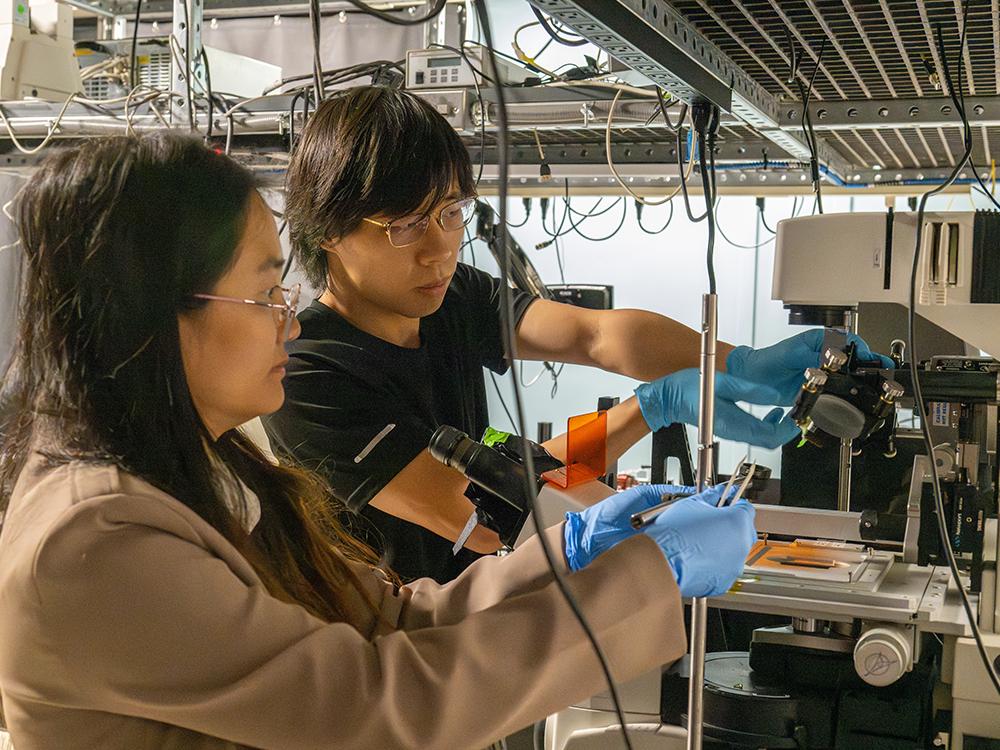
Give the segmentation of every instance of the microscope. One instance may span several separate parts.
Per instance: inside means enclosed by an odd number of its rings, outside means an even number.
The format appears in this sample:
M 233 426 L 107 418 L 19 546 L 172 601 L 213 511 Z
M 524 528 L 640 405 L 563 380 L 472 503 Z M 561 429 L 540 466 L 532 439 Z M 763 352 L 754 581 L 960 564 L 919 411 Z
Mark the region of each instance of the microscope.
M 778 224 L 772 297 L 784 303 L 791 323 L 826 328 L 821 360 L 807 371 L 791 414 L 803 432 L 781 452 L 780 479 L 767 480 L 756 501 L 758 538 L 740 578 L 729 592 L 710 601 L 724 638 L 711 638 L 704 668 L 704 747 L 732 748 L 993 747 L 1000 743 L 1000 701 L 983 666 L 959 597 L 959 585 L 970 597 L 990 659 L 1000 665 L 1000 586 L 997 575 L 998 433 L 1000 426 L 1000 266 L 1000 213 L 982 211 L 927 213 L 916 292 L 916 314 L 965 343 L 964 353 L 924 351 L 917 335 L 915 352 L 906 350 L 902 326 L 889 346 L 869 339 L 874 349 L 889 352 L 895 368 L 861 359 L 845 335 L 857 329 L 859 307 L 869 302 L 908 305 L 917 216 L 909 213 L 830 214 L 784 220 Z M 627 719 L 646 747 L 684 748 L 689 666 L 685 659 L 622 689 Z M 546 747 L 562 750 L 623 746 L 607 694 L 549 718 Z M 915 415 L 910 359 L 914 358 L 934 449 L 929 457 Z M 946 560 L 932 484 L 932 467 L 942 488 L 945 535 L 960 569 L 960 580 L 953 580 Z M 741 624 L 751 633 L 742 644 L 736 632 Z M 663 457 L 654 444 L 654 476 Z

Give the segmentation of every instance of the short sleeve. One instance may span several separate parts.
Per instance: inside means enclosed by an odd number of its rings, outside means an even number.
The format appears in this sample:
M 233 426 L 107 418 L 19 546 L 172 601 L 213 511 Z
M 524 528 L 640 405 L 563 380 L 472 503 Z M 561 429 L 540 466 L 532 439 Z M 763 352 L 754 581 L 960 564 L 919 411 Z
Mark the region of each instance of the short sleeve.
M 498 374 L 504 374 L 510 366 L 504 355 L 502 328 L 504 301 L 504 290 L 500 280 L 480 270 L 460 263 L 456 270 L 456 278 L 452 287 L 469 310 L 469 320 L 473 322 L 469 332 L 470 350 L 478 352 L 482 366 Z M 514 326 L 516 330 L 531 304 L 538 298 L 522 290 L 513 290 Z
M 331 486 L 336 497 L 353 511 L 359 511 L 428 446 L 434 428 L 419 421 L 410 410 L 396 404 L 390 396 L 380 393 L 355 375 L 340 369 L 312 366 L 307 355 L 299 354 L 290 361 L 285 382 L 286 400 L 281 410 L 262 419 L 273 449 L 279 457 L 319 473 Z

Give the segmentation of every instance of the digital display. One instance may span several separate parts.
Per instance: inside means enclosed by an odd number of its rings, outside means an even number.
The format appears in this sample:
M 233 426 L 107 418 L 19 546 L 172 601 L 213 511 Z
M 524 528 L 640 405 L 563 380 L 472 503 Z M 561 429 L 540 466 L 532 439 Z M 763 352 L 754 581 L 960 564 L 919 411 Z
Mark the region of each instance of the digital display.
M 427 63 L 429 68 L 450 67 L 458 66 L 461 62 L 461 58 L 456 56 L 457 57 L 442 57 L 430 58 Z

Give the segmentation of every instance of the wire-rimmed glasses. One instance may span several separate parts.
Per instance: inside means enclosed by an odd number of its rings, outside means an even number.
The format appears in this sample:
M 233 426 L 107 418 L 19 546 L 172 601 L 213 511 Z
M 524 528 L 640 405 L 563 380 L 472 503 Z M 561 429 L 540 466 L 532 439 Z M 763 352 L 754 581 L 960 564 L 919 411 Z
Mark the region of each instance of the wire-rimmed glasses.
M 265 301 L 201 293 L 192 295 L 193 298 L 206 300 L 238 303 L 271 308 L 276 327 L 281 327 L 282 335 L 282 340 L 287 340 L 289 335 L 299 300 L 301 288 L 301 284 L 296 284 L 289 288 L 277 285 L 271 288 L 268 293 L 270 301 Z
M 415 213 L 389 221 L 381 221 L 367 217 L 362 220 L 382 228 L 386 234 L 391 245 L 398 248 L 409 246 L 419 241 L 426 232 L 432 217 L 430 213 L 419 214 Z M 443 231 L 458 231 L 467 226 L 475 214 L 477 196 L 470 196 L 453 202 L 443 207 L 434 218 Z

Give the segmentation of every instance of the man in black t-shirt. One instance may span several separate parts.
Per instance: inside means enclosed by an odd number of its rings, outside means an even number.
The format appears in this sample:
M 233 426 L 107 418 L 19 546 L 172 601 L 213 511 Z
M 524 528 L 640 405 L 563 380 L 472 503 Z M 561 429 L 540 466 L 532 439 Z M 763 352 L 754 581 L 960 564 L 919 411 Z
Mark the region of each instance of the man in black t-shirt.
M 483 374 L 484 366 L 500 374 L 506 370 L 500 331 L 501 288 L 497 280 L 470 266 L 458 264 L 438 310 L 420 319 L 418 347 L 401 346 L 362 330 L 318 299 L 298 315 L 303 332 L 290 344 L 284 408 L 264 420 L 274 449 L 323 472 L 338 498 L 368 521 L 347 525 L 386 556 L 391 567 L 405 580 L 427 575 L 442 583 L 451 579 L 480 555 L 467 549 L 453 556 L 451 540 L 369 503 L 426 448 L 436 426 L 449 423 L 478 438 L 489 424 Z M 515 316 L 519 320 L 535 298 L 519 292 L 515 298 Z M 426 487 L 428 499 L 435 500 L 435 487 Z
M 275 452 L 323 473 L 338 499 L 362 517 L 353 526 L 405 580 L 425 575 L 447 582 L 479 555 L 496 551 L 501 545 L 495 532 L 477 526 L 457 557 L 451 549 L 474 509 L 464 494 L 468 481 L 459 473 L 435 461 L 426 448 L 437 426 L 448 423 L 478 440 L 488 423 L 483 367 L 502 375 L 509 365 L 501 341 L 502 288 L 495 278 L 456 262 L 464 228 L 474 213 L 475 189 L 468 153 L 450 125 L 427 103 L 408 92 L 379 87 L 362 87 L 341 93 L 318 106 L 299 138 L 287 175 L 286 211 L 296 261 L 322 295 L 299 315 L 303 333 L 291 344 L 284 407 L 263 420 Z M 668 318 L 640 310 L 592 311 L 515 293 L 516 352 L 520 358 L 590 365 L 648 382 L 608 413 L 608 456 L 611 461 L 651 430 L 673 422 L 696 423 L 698 411 L 697 370 L 701 339 L 696 332 Z M 803 369 L 817 364 L 821 343 L 804 335 L 760 351 L 718 343 L 718 358 L 730 371 L 717 377 L 716 435 L 775 448 L 799 433 L 778 408 L 761 421 L 735 406 L 737 401 L 790 405 L 802 381 Z M 557 458 L 564 458 L 565 442 L 562 435 L 545 444 Z

